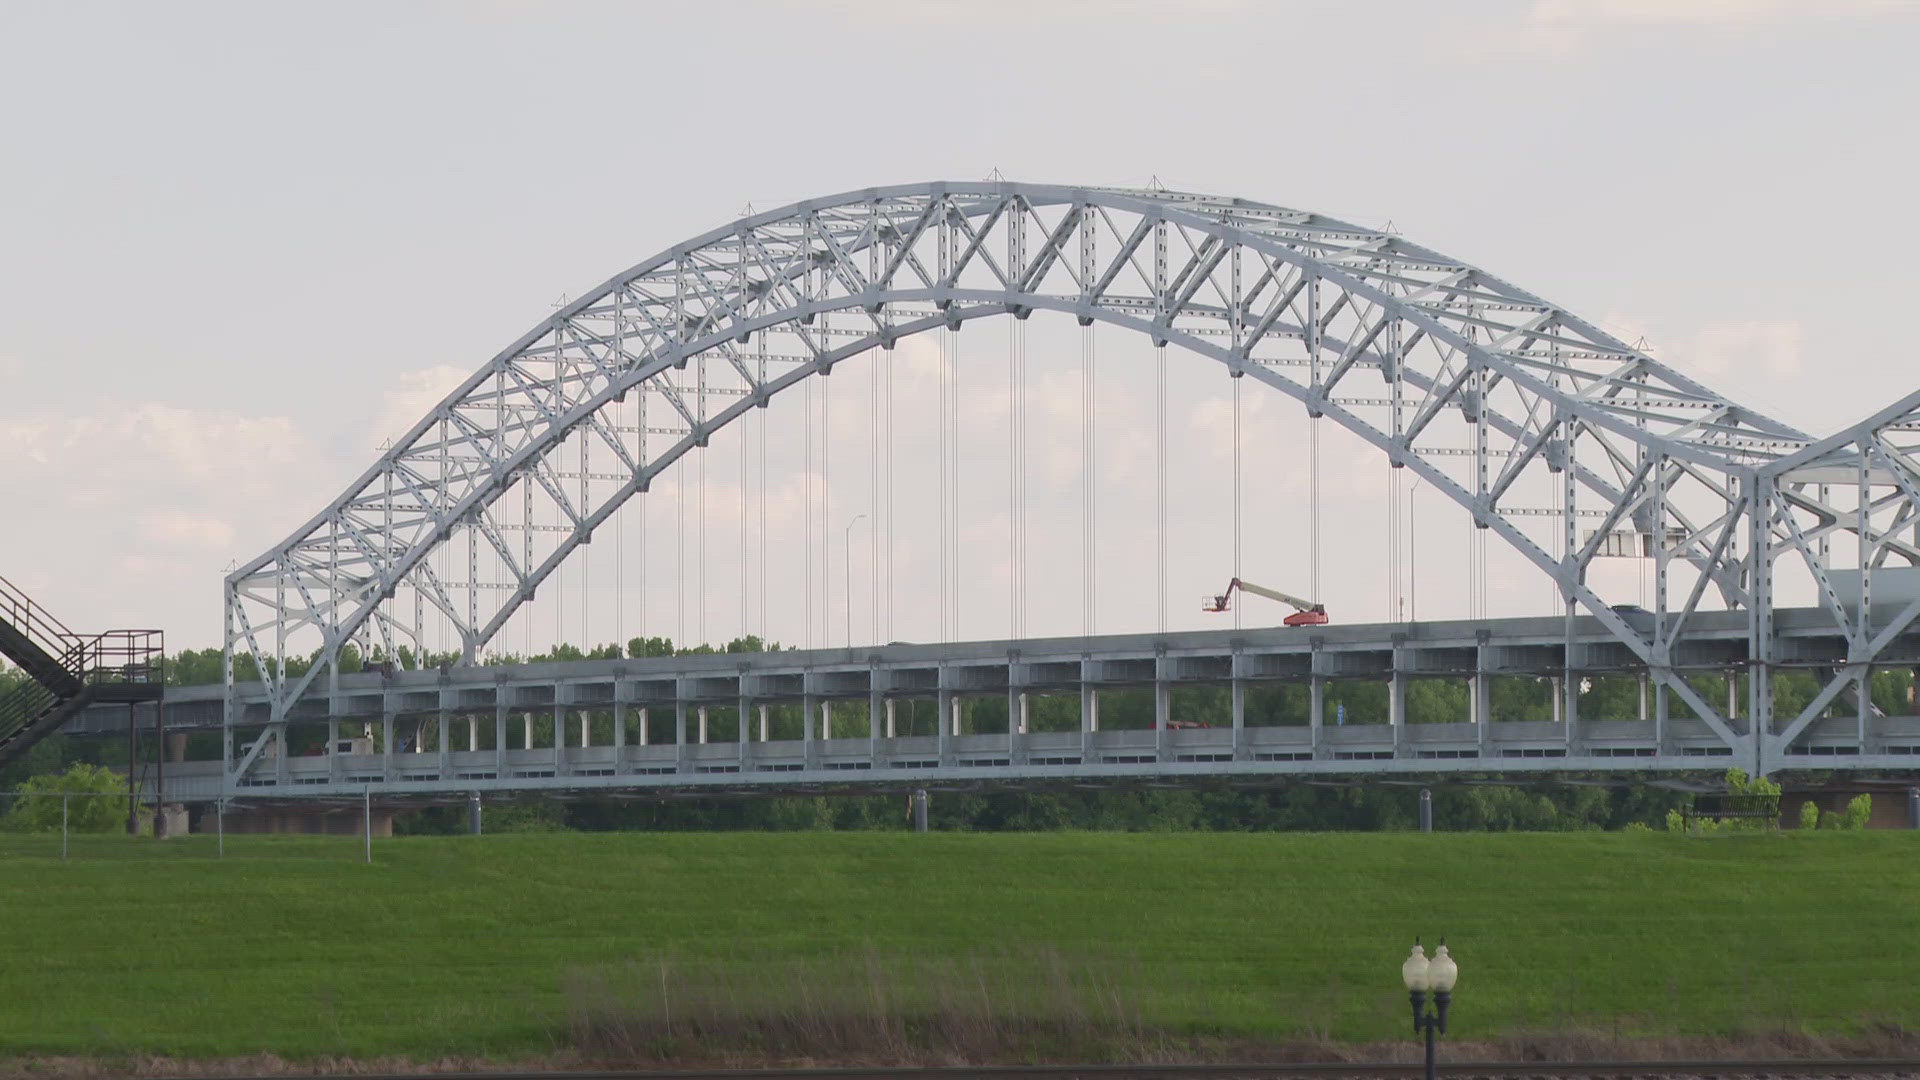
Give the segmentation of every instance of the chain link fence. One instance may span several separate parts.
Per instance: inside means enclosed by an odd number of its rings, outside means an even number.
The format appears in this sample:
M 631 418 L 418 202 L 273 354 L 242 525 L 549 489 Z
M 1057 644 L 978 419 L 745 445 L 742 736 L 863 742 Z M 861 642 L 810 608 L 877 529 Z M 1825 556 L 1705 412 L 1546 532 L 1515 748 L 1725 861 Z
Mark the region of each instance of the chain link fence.
M 40 791 L 0 791 L 0 860 L 12 858 L 144 860 L 254 858 L 354 860 L 372 863 L 377 841 L 392 834 L 392 812 L 376 805 L 370 797 L 296 806 L 235 800 L 155 807 L 151 799 L 135 800 L 126 793 Z

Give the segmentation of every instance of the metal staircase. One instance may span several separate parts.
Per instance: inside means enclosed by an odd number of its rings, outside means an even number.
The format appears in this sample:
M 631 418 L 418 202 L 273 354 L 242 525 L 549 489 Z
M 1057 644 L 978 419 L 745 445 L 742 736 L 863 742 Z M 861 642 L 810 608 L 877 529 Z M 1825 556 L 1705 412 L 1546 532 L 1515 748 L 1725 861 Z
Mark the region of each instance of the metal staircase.
M 92 635 L 75 634 L 5 579 L 0 577 L 0 652 L 28 677 L 11 691 L 0 695 L 0 766 L 9 763 L 88 705 L 101 702 L 159 701 L 164 690 L 164 636 L 158 630 L 118 630 Z

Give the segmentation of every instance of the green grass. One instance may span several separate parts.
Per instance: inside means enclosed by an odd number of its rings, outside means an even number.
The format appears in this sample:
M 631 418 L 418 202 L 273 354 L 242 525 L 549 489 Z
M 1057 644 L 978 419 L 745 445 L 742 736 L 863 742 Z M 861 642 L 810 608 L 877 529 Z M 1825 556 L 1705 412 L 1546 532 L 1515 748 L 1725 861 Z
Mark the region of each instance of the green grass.
M 1028 950 L 1136 964 L 1149 984 L 1144 1011 L 1174 1029 L 1263 1038 L 1316 1035 L 1355 1040 L 1400 1038 L 1408 1021 L 1397 971 L 1413 933 L 1446 934 L 1463 969 L 1452 1022 L 1459 1038 L 1570 1028 L 1709 1034 L 1766 1026 L 1844 1033 L 1869 1020 L 1912 1025 L 1920 1016 L 1910 955 L 1920 936 L 1920 833 L 1792 834 L 1689 839 L 1657 834 L 1037 834 L 543 834 L 378 840 L 374 865 L 358 864 L 358 839 L 231 837 L 225 862 L 200 841 L 88 841 L 66 862 L 42 838 L 0 838 L 0 1052 L 16 1054 L 530 1055 L 564 1047 L 568 982 L 640 958 L 1017 955 Z

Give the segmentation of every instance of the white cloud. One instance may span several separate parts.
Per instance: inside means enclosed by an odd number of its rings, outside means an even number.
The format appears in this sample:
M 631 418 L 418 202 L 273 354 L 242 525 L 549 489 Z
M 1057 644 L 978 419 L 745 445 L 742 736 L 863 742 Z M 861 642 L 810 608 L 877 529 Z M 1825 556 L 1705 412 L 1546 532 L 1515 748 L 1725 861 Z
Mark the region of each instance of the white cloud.
M 1910 19 L 1919 8 L 1870 0 L 1824 0 L 1816 5 L 1795 0 L 1535 0 L 1519 19 L 1476 26 L 1461 44 L 1480 52 L 1510 52 L 1559 55 L 1590 47 L 1616 35 L 1661 32 L 1729 33 L 1781 26 L 1790 23 L 1841 18 Z
M 399 373 L 380 393 L 380 406 L 371 425 L 371 445 L 378 445 L 399 439 L 474 371 L 440 363 L 432 367 Z
M 149 538 L 181 546 L 223 548 L 231 543 L 234 533 L 233 525 L 220 518 L 181 510 L 171 509 L 144 513 L 140 518 L 142 532 Z
M 1802 422 L 1806 410 L 1776 388 L 1789 386 L 1807 375 L 1806 327 L 1792 320 L 1754 320 L 1706 323 L 1673 332 L 1658 332 L 1627 317 L 1609 315 L 1599 321 L 1610 333 L 1738 403 L 1749 405 L 1792 425 Z
M 159 625 L 178 635 L 173 647 L 217 644 L 221 568 L 230 560 L 250 556 L 311 511 L 315 491 L 326 487 L 327 464 L 288 417 L 245 415 L 148 403 L 86 415 L 47 414 L 0 421 L 0 459 L 8 463 L 8 488 L 15 507 L 32 509 L 31 527 L 11 529 L 0 540 L 0 563 L 19 568 L 34 593 L 77 629 L 144 624 Z

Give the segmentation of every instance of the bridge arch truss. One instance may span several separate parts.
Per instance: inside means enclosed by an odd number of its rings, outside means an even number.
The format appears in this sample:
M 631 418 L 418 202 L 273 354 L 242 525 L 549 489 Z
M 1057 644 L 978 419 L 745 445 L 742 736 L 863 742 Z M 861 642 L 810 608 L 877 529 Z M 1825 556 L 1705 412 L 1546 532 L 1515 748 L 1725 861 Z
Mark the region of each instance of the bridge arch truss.
M 227 657 L 252 656 L 263 676 L 275 731 L 351 642 L 420 648 L 424 612 L 451 623 L 470 662 L 553 572 L 635 495 L 729 424 L 846 359 L 983 318 L 1050 312 L 1127 329 L 1214 360 L 1347 429 L 1445 495 L 1555 582 L 1570 612 L 1591 615 L 1644 664 L 1664 703 L 1669 694 L 1761 769 L 1849 693 L 1865 716 L 1868 678 L 1920 614 L 1920 593 L 1891 607 L 1871 600 L 1878 570 L 1920 563 L 1920 393 L 1822 441 L 1739 405 L 1561 308 L 1474 267 L 1382 231 L 1243 199 L 1173 192 L 1001 183 L 926 183 L 846 193 L 744 218 L 653 256 L 562 308 L 478 369 L 319 514 L 225 580 Z M 1820 658 L 1821 696 L 1791 717 L 1773 716 L 1769 674 L 1784 662 L 1771 623 L 1778 569 L 1804 576 L 1848 640 L 1846 655 Z M 1713 605 L 1748 613 L 1748 716 L 1706 700 L 1670 660 L 1694 613 Z M 1653 563 L 1654 601 L 1648 615 L 1619 611 L 1589 578 L 1595 559 L 1628 553 Z M 491 584 L 444 573 L 449 557 L 472 568 L 482 553 L 505 573 Z M 245 775 L 269 740 L 232 760 L 230 780 Z M 318 660 L 290 673 L 288 657 Z

